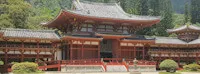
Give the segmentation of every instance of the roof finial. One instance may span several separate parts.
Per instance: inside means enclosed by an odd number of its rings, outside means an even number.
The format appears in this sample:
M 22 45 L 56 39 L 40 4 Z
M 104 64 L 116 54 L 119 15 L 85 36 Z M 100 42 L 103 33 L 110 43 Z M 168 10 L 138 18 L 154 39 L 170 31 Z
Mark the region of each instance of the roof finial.
M 189 21 L 187 24 L 186 22 L 186 26 L 189 27 L 190 25 Z

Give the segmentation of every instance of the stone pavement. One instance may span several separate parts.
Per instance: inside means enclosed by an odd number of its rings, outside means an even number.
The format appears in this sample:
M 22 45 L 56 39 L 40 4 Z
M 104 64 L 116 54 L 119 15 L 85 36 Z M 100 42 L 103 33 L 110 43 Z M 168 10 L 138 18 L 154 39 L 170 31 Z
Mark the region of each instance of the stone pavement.
M 200 72 L 181 72 L 181 74 L 200 74 Z
M 59 72 L 45 72 L 45 74 L 160 74 L 157 72 L 140 72 L 142 73 L 134 72 L 104 72 L 90 73 L 83 73 L 85 72 L 81 73 L 73 73 Z

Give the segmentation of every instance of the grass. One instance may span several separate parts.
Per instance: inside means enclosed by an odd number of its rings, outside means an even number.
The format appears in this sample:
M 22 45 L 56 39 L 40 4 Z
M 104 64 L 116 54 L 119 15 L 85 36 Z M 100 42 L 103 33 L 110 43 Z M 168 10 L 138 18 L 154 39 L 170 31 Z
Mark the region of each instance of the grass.
M 179 72 L 172 73 L 168 72 L 159 72 L 159 74 L 182 74 Z
M 179 72 L 200 72 L 200 70 L 196 71 L 185 70 L 183 69 L 184 70 L 179 70 Z

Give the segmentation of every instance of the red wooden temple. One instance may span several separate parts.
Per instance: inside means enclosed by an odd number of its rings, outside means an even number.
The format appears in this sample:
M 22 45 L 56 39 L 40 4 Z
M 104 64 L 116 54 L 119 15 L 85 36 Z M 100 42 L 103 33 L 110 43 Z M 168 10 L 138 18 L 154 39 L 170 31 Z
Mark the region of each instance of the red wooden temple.
M 53 30 L 39 30 L 17 29 L 0 29 L 0 60 L 4 60 L 5 64 L 13 62 L 30 61 L 35 61 L 37 62 L 42 61 L 65 60 L 71 60 L 71 64 L 76 63 L 72 60 L 92 59 L 98 59 L 98 63 L 100 60 L 100 58 L 122 58 L 126 60 L 135 58 L 141 60 L 150 60 L 157 61 L 158 63 L 165 59 L 173 59 L 178 62 L 179 65 L 186 63 L 190 63 L 195 61 L 198 62 L 200 54 L 200 42 L 198 38 L 200 33 L 200 28 L 196 26 L 192 25 L 186 25 L 179 27 L 181 28 L 167 30 L 167 32 L 177 34 L 177 37 L 148 37 L 137 35 L 135 35 L 135 32 L 140 29 L 151 26 L 160 22 L 160 17 L 150 16 L 142 16 L 129 14 L 123 11 L 123 10 L 118 3 L 99 3 L 89 2 L 74 0 L 72 6 L 72 10 L 61 10 L 55 19 L 47 23 L 43 23 L 43 25 L 49 28 L 58 29 L 55 31 Z M 57 31 L 61 31 L 60 35 Z M 96 60 L 92 63 L 97 62 Z
M 78 1 L 73 1 L 72 10 L 61 10 L 59 14 L 54 20 L 44 25 L 50 28 L 54 28 L 59 30 L 62 31 L 64 36 L 62 38 L 63 42 L 62 59 L 68 59 L 72 60 L 77 59 L 81 59 L 102 58 L 118 58 L 135 59 L 133 58 L 141 59 L 145 59 L 147 56 L 147 51 L 149 48 L 150 44 L 154 44 L 155 43 L 153 39 L 137 38 L 137 36 L 133 34 L 139 29 L 141 29 L 145 27 L 149 27 L 154 24 L 160 22 L 160 17 L 146 16 L 141 16 L 129 14 L 123 11 L 123 10 L 118 3 L 100 3 L 86 2 L 82 1 L 83 2 Z
M 200 27 L 193 25 L 185 25 L 175 29 L 168 29 L 167 32 L 170 33 L 174 33 L 178 36 L 176 37 L 156 37 L 155 39 L 155 43 L 154 45 L 150 45 L 151 49 L 149 51 L 150 54 L 148 55 L 151 55 L 152 60 L 158 60 L 156 61 L 160 62 L 165 59 L 172 59 L 176 61 L 179 65 L 182 65 L 196 62 L 197 63 L 199 64 L 200 54 L 200 49 L 199 51 L 200 45 L 199 37 L 200 31 Z
M 33 61 L 39 62 L 37 61 L 41 60 L 46 61 L 55 60 L 55 56 L 57 52 L 57 50 L 59 50 L 57 46 L 60 41 L 60 39 L 59 35 L 56 34 L 55 31 L 47 30 L 37 30 L 19 29 L 13 29 L 10 28 L 6 29 L 1 29 L 0 32 L 0 59 L 4 61 L 5 65 L 6 64 L 13 62 Z

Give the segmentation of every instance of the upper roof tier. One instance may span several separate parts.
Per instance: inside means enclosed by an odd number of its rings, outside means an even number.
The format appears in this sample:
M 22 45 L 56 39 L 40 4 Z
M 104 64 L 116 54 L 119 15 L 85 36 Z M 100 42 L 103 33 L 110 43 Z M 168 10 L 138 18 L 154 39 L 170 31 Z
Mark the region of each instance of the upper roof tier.
M 192 40 L 198 39 L 198 38 L 200 34 L 200 27 L 192 25 L 185 25 L 178 28 L 174 29 L 168 29 L 167 32 L 170 33 L 176 33 L 178 36 L 177 37 L 182 40 L 186 42 L 194 41 Z
M 143 16 L 128 14 L 125 12 L 123 10 L 119 4 L 117 3 L 99 3 L 83 1 L 79 2 L 79 0 L 74 0 L 72 10 L 62 10 L 58 16 L 52 21 L 48 23 L 44 23 L 49 27 L 54 27 L 59 24 L 64 24 L 74 21 L 75 19 L 77 20 L 81 20 L 83 22 L 91 22 L 104 23 L 109 24 L 111 23 L 123 25 L 132 25 L 134 24 L 148 26 L 146 25 L 150 26 L 159 22 L 161 18 L 158 16 Z M 73 21 L 68 21 L 71 20 Z
M 167 32 L 169 33 L 173 33 L 182 32 L 191 31 L 200 32 L 200 27 L 193 25 L 185 25 L 178 28 L 174 29 L 168 29 Z

